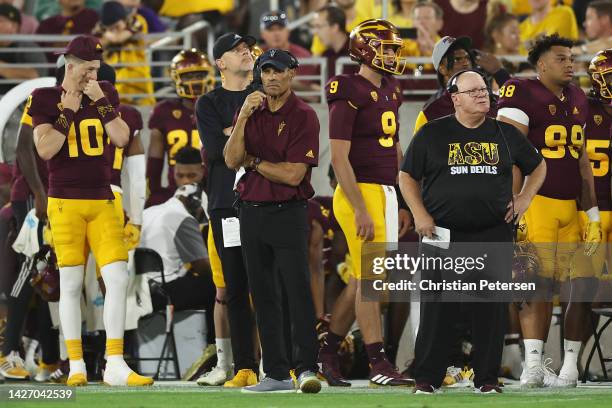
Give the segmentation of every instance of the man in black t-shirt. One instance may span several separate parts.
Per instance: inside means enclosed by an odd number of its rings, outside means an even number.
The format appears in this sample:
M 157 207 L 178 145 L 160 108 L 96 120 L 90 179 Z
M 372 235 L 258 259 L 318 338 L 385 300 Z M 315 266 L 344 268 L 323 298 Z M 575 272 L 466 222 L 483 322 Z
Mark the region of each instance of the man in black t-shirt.
M 217 287 L 217 302 L 221 305 L 226 303 L 231 339 L 231 347 L 233 352 L 235 377 L 231 380 L 224 383 L 224 387 L 239 388 L 256 384 L 258 365 L 255 359 L 253 339 L 254 319 L 249 300 L 248 281 L 240 244 L 235 242 L 226 243 L 224 238 L 232 234 L 231 227 L 238 227 L 238 213 L 233 207 L 235 196 L 233 188 L 236 172 L 226 166 L 223 154 L 224 147 L 231 133 L 234 115 L 241 107 L 247 96 L 254 91 L 250 80 L 254 65 L 254 60 L 250 49 L 255 43 L 255 39 L 248 36 L 243 37 L 233 33 L 227 33 L 218 38 L 213 49 L 213 56 L 222 76 L 222 86 L 199 98 L 196 104 L 196 116 L 198 129 L 203 147 L 207 154 L 208 162 L 208 177 L 207 181 L 208 209 L 214 244 L 221 261 L 225 288 Z M 213 373 L 199 378 L 198 383 L 202 385 L 218 385 L 224 382 L 226 373 Z
M 514 128 L 486 116 L 490 106 L 486 84 L 481 75 L 474 71 L 462 71 L 450 79 L 448 88 L 456 113 L 427 123 L 415 136 L 407 150 L 400 174 L 400 188 L 413 214 L 417 233 L 432 239 L 436 226 L 450 230 L 450 242 L 511 243 L 513 230 L 510 224 L 522 216 L 544 180 L 546 168 L 541 156 L 525 137 Z M 421 318 L 415 348 L 414 369 L 417 393 L 434 393 L 443 381 L 448 359 L 445 353 L 452 338 L 453 321 L 457 318 L 459 311 L 469 309 L 472 322 L 472 334 L 475 349 L 474 364 L 475 373 L 474 384 L 479 392 L 501 392 L 497 382 L 507 318 L 507 303 L 482 303 L 460 304 L 441 301 L 445 293 L 430 292 L 421 295 Z M 510 272 L 511 246 L 489 255 L 484 273 L 497 273 L 500 281 L 509 279 Z M 527 176 L 521 192 L 512 197 L 512 168 L 514 164 Z M 426 254 L 432 253 L 430 245 L 422 245 Z M 434 271 L 434 279 L 440 279 L 440 271 Z M 445 256 L 443 251 L 435 250 L 436 255 Z M 423 279 L 427 279 L 426 272 L 422 271 Z

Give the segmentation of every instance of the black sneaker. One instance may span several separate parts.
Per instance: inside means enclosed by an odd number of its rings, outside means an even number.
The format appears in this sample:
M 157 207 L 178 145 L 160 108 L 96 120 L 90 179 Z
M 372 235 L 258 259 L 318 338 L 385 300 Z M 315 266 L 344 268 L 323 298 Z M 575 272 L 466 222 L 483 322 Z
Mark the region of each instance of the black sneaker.
M 436 394 L 441 392 L 441 390 L 437 389 L 433 386 L 427 383 L 417 383 L 415 387 L 414 393 L 417 394 L 431 395 Z

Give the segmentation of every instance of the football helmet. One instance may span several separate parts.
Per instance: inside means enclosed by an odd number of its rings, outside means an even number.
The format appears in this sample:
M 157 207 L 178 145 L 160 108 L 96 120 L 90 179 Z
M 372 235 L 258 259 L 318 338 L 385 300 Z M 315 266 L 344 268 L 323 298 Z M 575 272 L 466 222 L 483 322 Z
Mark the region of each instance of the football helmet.
M 182 98 L 195 99 L 213 89 L 215 85 L 215 71 L 206 54 L 196 49 L 181 50 L 172 60 L 170 67 L 170 75 L 175 85 L 177 94 Z
M 612 105 L 612 47 L 597 53 L 590 62 L 588 69 L 589 74 L 591 78 L 592 87 L 591 92 L 592 96 L 596 98 L 601 102 L 607 105 Z
M 403 41 L 397 28 L 390 22 L 380 19 L 369 19 L 361 23 L 351 31 L 349 41 L 349 54 L 351 59 L 361 64 L 364 64 L 381 73 L 386 74 L 401 75 L 404 71 L 406 64 L 404 60 L 400 57 Z M 385 50 L 390 48 L 393 52 L 393 56 L 389 55 L 385 56 Z

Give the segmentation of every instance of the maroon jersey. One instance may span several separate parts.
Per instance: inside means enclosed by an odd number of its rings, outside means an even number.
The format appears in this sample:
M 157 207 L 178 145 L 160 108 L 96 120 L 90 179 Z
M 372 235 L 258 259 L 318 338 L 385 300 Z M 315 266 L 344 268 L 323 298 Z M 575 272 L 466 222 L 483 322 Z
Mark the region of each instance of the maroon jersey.
M 249 117 L 246 123 L 244 133 L 246 151 L 250 154 L 272 163 L 288 162 L 293 163 L 302 163 L 308 165 L 308 170 L 298 186 L 293 186 L 271 181 L 256 171 L 248 171 L 241 179 L 237 186 L 242 200 L 260 202 L 274 202 L 309 199 L 314 195 L 314 191 L 310 183 L 311 167 L 317 166 L 319 154 L 319 123 L 315 112 L 312 107 L 291 93 L 282 107 L 274 112 L 270 111 L 268 106 L 267 101 Z
M 586 140 L 586 148 L 592 167 L 599 210 L 612 211 L 612 195 L 610 183 L 610 159 L 612 152 L 611 146 L 612 128 L 612 116 L 605 109 L 603 104 L 594 98 L 588 98 L 589 112 L 585 128 Z
M 538 194 L 546 197 L 558 199 L 576 199 L 581 194 L 581 176 L 579 170 L 579 159 L 584 143 L 584 133 L 583 128 L 587 120 L 589 109 L 587 99 L 581 89 L 572 84 L 563 89 L 563 101 L 554 95 L 537 79 L 510 79 L 500 90 L 500 98 L 498 102 L 498 112 L 500 116 L 504 116 L 502 109 L 513 108 L 522 111 L 528 118 L 528 138 L 546 160 L 547 172 L 545 180 Z
M 436 0 L 435 2 L 442 8 L 444 17 L 443 20 L 443 26 L 441 30 L 441 36 L 450 36 L 454 37 L 467 36 L 471 38 L 474 49 L 482 49 L 484 45 L 485 35 L 485 23 L 487 19 L 487 0 L 480 0 L 478 6 L 473 12 L 465 14 L 457 12 L 451 4 L 450 0 Z
M 126 104 L 120 104 L 117 110 L 119 115 L 126 123 L 130 129 L 129 136 L 129 141 L 126 148 L 131 144 L 134 138 L 143 127 L 142 117 L 139 111 L 135 108 Z M 111 184 L 121 188 L 121 172 L 125 155 L 124 152 L 124 148 L 115 147 L 109 151 L 110 155 L 110 162 L 112 166 L 111 175 Z
M 359 74 L 340 75 L 333 78 L 326 84 L 326 92 L 329 109 L 329 135 L 330 139 L 346 140 L 351 142 L 349 158 L 358 183 L 374 183 L 384 185 L 395 185 L 398 172 L 397 147 L 399 128 L 398 110 L 401 103 L 402 95 L 399 83 L 396 79 L 390 76 L 383 77 L 380 89 Z
M 49 174 L 49 197 L 72 199 L 114 199 L 110 188 L 111 172 L 111 166 L 108 160 L 109 150 L 115 148 L 110 143 L 110 139 L 100 119 L 97 107 L 93 103 L 87 96 L 83 95 L 81 106 L 76 113 L 68 135 L 60 151 L 47 162 Z M 30 110 L 34 127 L 43 124 L 54 124 L 60 113 L 62 87 L 39 88 L 33 92 Z M 115 108 L 120 104 L 116 89 L 108 82 L 100 80 L 100 86 L 110 104 Z
M 175 98 L 162 101 L 157 103 L 154 108 L 148 123 L 149 129 L 158 129 L 162 134 L 169 169 L 168 174 L 168 186 L 173 190 L 175 189 L 174 172 L 174 168 L 175 162 L 174 157 L 177 151 L 183 147 L 189 145 L 199 150 L 201 147 L 200 139 L 195 120 L 194 110 L 185 106 L 180 98 Z
M 36 31 L 36 34 L 61 34 L 68 35 L 91 34 L 99 19 L 98 13 L 94 9 L 85 8 L 73 16 L 69 17 L 61 15 L 56 15 L 41 21 Z M 47 42 L 39 44 L 44 47 L 48 47 L 52 45 L 60 47 L 65 46 L 65 42 L 51 44 Z M 47 60 L 53 62 L 57 60 L 57 55 L 50 53 L 46 53 Z

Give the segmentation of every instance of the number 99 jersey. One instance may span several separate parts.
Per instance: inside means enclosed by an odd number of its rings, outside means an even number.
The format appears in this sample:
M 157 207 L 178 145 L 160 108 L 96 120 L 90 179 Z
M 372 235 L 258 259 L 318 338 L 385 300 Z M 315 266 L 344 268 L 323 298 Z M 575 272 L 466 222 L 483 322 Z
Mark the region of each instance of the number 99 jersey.
M 581 192 L 581 179 L 578 160 L 585 144 L 584 128 L 588 115 L 588 101 L 582 90 L 571 83 L 564 88 L 560 99 L 550 91 L 537 79 L 510 79 L 500 89 L 500 98 L 498 102 L 498 115 L 511 119 L 528 127 L 528 138 L 546 160 L 547 172 L 545 180 L 538 194 L 549 198 L 567 200 L 578 198 Z
M 349 160 L 353 169 L 358 183 L 373 183 L 383 185 L 395 185 L 398 172 L 397 153 L 396 145 L 399 140 L 399 125 L 398 110 L 401 104 L 402 93 L 398 79 L 390 76 L 383 76 L 380 89 L 362 76 L 357 74 L 348 74 L 333 77 L 326 85 L 326 92 L 329 109 L 329 139 L 347 140 L 351 142 Z

